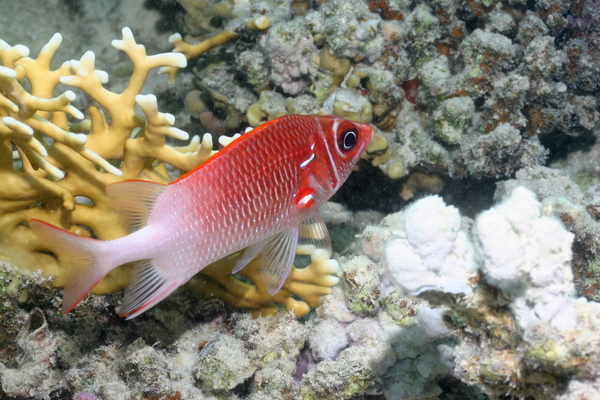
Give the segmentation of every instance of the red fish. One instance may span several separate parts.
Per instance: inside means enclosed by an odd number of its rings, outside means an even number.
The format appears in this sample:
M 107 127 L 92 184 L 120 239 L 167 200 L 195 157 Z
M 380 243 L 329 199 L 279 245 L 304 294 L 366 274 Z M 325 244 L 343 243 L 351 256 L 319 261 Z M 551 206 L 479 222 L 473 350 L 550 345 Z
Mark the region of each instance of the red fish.
M 244 248 L 232 273 L 236 273 L 256 257 L 261 258 L 261 275 L 271 295 L 279 290 L 290 271 L 299 245 L 312 245 L 331 254 L 329 236 L 318 207 L 329 199 L 342 185 L 372 138 L 372 129 L 368 125 L 333 116 L 313 116 L 289 115 L 267 123 L 240 137 L 201 165 L 168 185 L 145 181 L 124 181 L 107 186 L 106 192 L 114 207 L 126 215 L 134 232 L 124 237 L 105 241 L 85 238 L 37 220 L 30 221 L 31 230 L 61 256 L 75 259 L 79 263 L 64 290 L 63 314 L 75 307 L 104 276 L 121 264 L 141 260 L 134 268 L 131 284 L 127 287 L 119 315 L 132 318 L 152 307 L 209 264 Z

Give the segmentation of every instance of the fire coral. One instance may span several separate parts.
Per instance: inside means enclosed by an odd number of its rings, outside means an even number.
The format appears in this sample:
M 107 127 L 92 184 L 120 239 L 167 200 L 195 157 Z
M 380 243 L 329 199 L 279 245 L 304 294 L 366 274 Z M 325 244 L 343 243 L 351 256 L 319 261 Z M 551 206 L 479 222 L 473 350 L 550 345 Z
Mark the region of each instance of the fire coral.
M 158 159 L 183 170 L 188 170 L 211 155 L 212 145 L 208 148 L 200 146 L 193 152 L 181 152 L 166 144 L 165 135 L 185 140 L 188 134 L 173 127 L 174 117 L 157 111 L 156 97 L 138 95 L 151 69 L 164 66 L 186 66 L 184 55 L 171 53 L 148 56 L 143 46 L 136 43 L 130 29 L 124 28 L 122 40 L 113 40 L 112 45 L 126 53 L 133 63 L 133 72 L 128 85 L 122 93 L 111 92 L 102 85 L 108 81 L 107 73 L 95 69 L 94 52 L 87 52 L 80 59 L 67 62 L 55 71 L 50 70 L 50 63 L 63 38 L 58 33 L 44 46 L 37 59 L 28 58 L 28 49 L 23 45 L 12 46 L 0 41 L 0 111 L 1 115 L 0 180 L 5 184 L 0 193 L 0 230 L 4 234 L 0 254 L 25 270 L 42 269 L 47 275 L 55 276 L 55 286 L 63 286 L 68 274 L 61 270 L 66 266 L 39 243 L 28 228 L 28 220 L 38 218 L 78 234 L 106 240 L 122 236 L 128 232 L 126 223 L 114 211 L 106 197 L 104 189 L 110 183 L 127 179 L 168 180 L 168 176 L 153 164 Z M 89 121 L 72 104 L 76 95 L 69 90 L 53 98 L 58 83 L 81 89 L 102 107 L 89 107 Z M 115 284 L 113 276 L 96 287 L 96 293 L 111 291 Z M 136 103 L 145 112 L 145 118 L 135 113 Z M 71 123 L 67 114 L 81 121 Z M 27 85 L 32 89 L 30 94 L 26 90 Z

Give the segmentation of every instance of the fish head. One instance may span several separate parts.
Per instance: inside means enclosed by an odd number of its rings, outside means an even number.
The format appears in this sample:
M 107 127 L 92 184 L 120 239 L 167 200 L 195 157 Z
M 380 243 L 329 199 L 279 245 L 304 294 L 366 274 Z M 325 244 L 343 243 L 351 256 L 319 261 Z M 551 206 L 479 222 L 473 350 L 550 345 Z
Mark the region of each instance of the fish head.
M 345 181 L 348 177 L 361 156 L 365 151 L 373 136 L 373 130 L 368 124 L 352 121 L 336 116 L 317 116 L 321 129 L 321 139 L 324 143 L 320 150 L 322 154 L 317 155 L 321 162 L 322 168 L 315 172 L 313 178 L 320 182 L 320 186 L 328 188 L 329 196 L 333 195 Z

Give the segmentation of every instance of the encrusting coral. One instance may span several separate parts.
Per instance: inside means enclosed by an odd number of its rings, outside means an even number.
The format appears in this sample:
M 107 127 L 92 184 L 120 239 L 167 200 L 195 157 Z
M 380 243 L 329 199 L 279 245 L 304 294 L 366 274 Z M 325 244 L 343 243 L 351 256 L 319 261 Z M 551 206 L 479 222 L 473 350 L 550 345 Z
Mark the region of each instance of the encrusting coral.
M 61 35 L 57 34 L 46 44 L 36 59 L 28 57 L 29 50 L 23 45 L 11 46 L 0 40 L 0 178 L 3 183 L 0 193 L 0 230 L 3 236 L 0 252 L 1 257 L 15 264 L 26 274 L 41 269 L 46 276 L 53 277 L 52 286 L 64 287 L 72 267 L 69 260 L 57 257 L 32 234 L 28 227 L 28 220 L 39 219 L 78 234 L 108 240 L 127 235 L 128 225 L 124 218 L 115 212 L 105 193 L 108 184 L 128 179 L 136 179 L 167 182 L 199 165 L 215 153 L 211 135 L 207 134 L 201 139 L 195 136 L 187 146 L 176 147 L 167 143 L 167 136 L 182 140 L 188 139 L 187 133 L 173 126 L 174 116 L 159 112 L 155 95 L 140 95 L 149 72 L 158 67 L 179 69 L 186 65 L 185 55 L 175 52 L 148 56 L 143 46 L 136 43 L 130 29 L 124 28 L 122 40 L 113 40 L 112 45 L 126 54 L 134 65 L 128 86 L 119 94 L 104 88 L 109 76 L 96 68 L 94 52 L 88 51 L 81 59 L 66 62 L 56 70 L 50 70 L 50 63 L 61 42 Z M 239 273 L 246 278 L 236 278 L 230 274 L 236 259 L 229 257 L 204 271 L 215 279 L 209 284 L 199 278 L 190 286 L 207 290 L 236 305 L 259 309 L 264 306 L 268 314 L 275 313 L 274 303 L 282 304 L 301 317 L 319 304 L 320 295 L 329 293 L 338 280 L 329 275 L 337 270 L 337 264 L 326 255 L 312 254 L 313 262 L 304 269 L 294 269 L 284 287 L 274 296 L 270 297 L 255 270 L 258 266 L 254 263 Z M 92 291 L 96 294 L 111 293 L 122 289 L 129 281 L 129 267 L 123 266 L 110 273 Z M 101 107 L 89 107 L 89 121 L 73 104 L 76 95 L 69 90 L 57 96 L 53 95 L 59 83 L 81 90 Z M 222 137 L 220 143 L 225 145 L 232 140 Z M 136 106 L 143 110 L 144 116 L 136 114 Z M 73 122 L 66 114 L 79 120 Z

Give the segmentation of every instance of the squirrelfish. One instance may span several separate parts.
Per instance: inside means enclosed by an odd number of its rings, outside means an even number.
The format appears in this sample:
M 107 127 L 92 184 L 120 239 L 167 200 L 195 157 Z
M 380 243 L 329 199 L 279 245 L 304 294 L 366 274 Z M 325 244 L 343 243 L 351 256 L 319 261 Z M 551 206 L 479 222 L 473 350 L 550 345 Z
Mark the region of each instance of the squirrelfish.
M 264 124 L 237 139 L 195 169 L 169 184 L 135 180 L 115 183 L 107 186 L 106 192 L 115 209 L 124 213 L 131 225 L 133 232 L 121 238 L 105 241 L 82 237 L 38 220 L 29 221 L 32 231 L 61 257 L 69 257 L 77 261 L 77 266 L 64 290 L 63 314 L 75 307 L 105 275 L 118 266 L 133 261 L 140 261 L 134 268 L 130 285 L 126 289 L 119 315 L 134 318 L 159 302 L 209 264 L 243 249 L 233 270 L 235 274 L 256 257 L 261 259 L 261 275 L 269 293 L 273 294 L 280 289 L 291 269 L 298 245 L 311 245 L 332 253 L 327 229 L 317 208 L 336 192 L 347 178 L 373 136 L 371 126 L 334 116 L 313 116 L 289 115 Z

